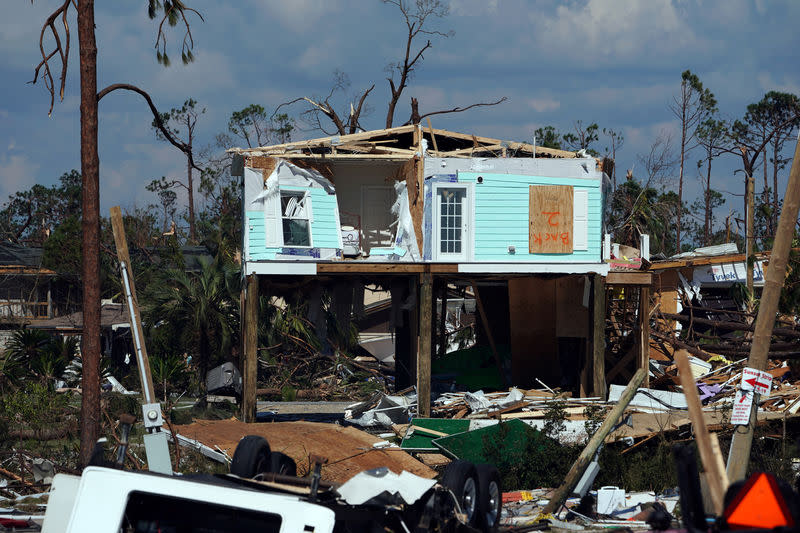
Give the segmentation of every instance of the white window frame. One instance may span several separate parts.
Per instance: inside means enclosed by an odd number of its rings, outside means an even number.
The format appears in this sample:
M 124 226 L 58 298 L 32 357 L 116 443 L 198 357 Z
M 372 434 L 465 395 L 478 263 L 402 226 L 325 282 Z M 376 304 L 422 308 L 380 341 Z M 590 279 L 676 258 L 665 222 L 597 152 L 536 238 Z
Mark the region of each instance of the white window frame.
M 469 182 L 440 182 L 432 184 L 432 201 L 431 212 L 432 216 L 431 251 L 433 261 L 448 262 L 468 262 L 473 260 L 474 244 L 475 206 L 474 184 Z M 462 214 L 463 227 L 466 226 L 462 233 L 462 254 L 440 254 L 440 235 L 441 231 L 440 206 L 438 199 L 438 190 L 460 188 L 465 189 L 466 195 L 465 208 Z
M 265 224 L 265 243 L 266 247 L 288 247 L 302 249 L 309 249 L 314 247 L 313 236 L 313 215 L 312 198 L 309 190 L 300 190 L 289 188 L 280 188 L 278 193 L 270 196 L 266 201 L 264 210 Z M 309 245 L 289 245 L 285 244 L 283 236 L 283 220 L 292 218 L 302 220 L 308 220 L 309 234 Z M 305 216 L 301 217 L 286 217 L 283 212 L 281 198 L 288 195 L 302 197 L 305 212 Z

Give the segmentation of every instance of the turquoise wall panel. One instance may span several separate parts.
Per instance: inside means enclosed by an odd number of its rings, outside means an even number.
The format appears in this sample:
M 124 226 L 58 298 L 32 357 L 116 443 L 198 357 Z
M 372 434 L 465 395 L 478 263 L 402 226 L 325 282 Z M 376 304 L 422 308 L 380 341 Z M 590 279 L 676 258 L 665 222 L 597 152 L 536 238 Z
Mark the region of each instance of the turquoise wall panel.
M 324 189 L 318 188 L 289 186 L 280 188 L 284 190 L 309 191 L 311 196 L 312 216 L 311 233 L 314 248 L 339 248 L 339 226 L 337 222 L 337 214 L 338 206 L 335 195 L 328 194 Z M 265 247 L 264 212 L 256 210 L 257 211 L 247 211 L 249 245 L 248 248 L 250 260 L 273 260 L 277 253 L 281 253 L 282 248 L 274 247 Z
M 473 261 L 478 262 L 548 262 L 552 263 L 587 262 L 601 262 L 602 230 L 602 194 L 600 180 L 555 178 L 519 175 L 460 172 L 457 181 L 474 183 L 475 207 Z M 529 224 L 529 185 L 568 185 L 588 191 L 588 250 L 577 250 L 570 254 L 528 254 Z M 515 254 L 508 253 L 508 246 L 515 246 Z M 477 176 L 483 177 L 482 183 L 477 183 Z
M 313 217 L 312 228 L 312 238 L 314 247 L 321 248 L 340 248 L 339 241 L 340 229 L 337 223 L 337 216 L 338 206 L 335 195 L 327 194 L 325 190 L 320 188 L 311 188 L 311 193 Z
M 246 211 L 246 225 L 245 230 L 248 231 L 248 249 L 250 260 L 273 260 L 280 248 L 265 248 L 264 215 L 263 211 Z

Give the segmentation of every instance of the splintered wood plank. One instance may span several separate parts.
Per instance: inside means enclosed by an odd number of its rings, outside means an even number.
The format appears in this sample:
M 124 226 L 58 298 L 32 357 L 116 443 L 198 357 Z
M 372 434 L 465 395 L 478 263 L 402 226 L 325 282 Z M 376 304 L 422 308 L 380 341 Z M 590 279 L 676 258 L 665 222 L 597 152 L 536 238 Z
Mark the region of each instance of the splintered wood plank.
M 678 366 L 679 375 L 688 406 L 688 410 L 694 431 L 694 435 L 709 485 L 711 496 L 716 513 L 721 515 L 724 505 L 724 496 L 727 486 L 725 486 L 724 469 L 720 469 L 721 461 L 715 457 L 710 435 L 705 420 L 699 396 L 688 358 L 688 352 L 681 350 L 675 353 L 675 359 Z
M 189 425 L 173 426 L 176 432 L 213 448 L 218 446 L 232 457 L 239 440 L 246 435 L 258 435 L 266 438 L 272 451 L 282 452 L 296 461 L 299 476 L 310 472 L 309 457 L 314 454 L 326 457 L 328 462 L 322 469 L 322 479 L 336 483 L 342 483 L 361 471 L 384 466 L 398 474 L 405 470 L 425 478 L 434 478 L 435 472 L 398 448 L 380 449 L 373 447 L 380 439 L 358 429 L 331 424 L 301 421 L 246 424 L 235 419 L 225 420 L 198 420 Z
M 573 253 L 573 187 L 557 185 L 530 185 L 529 190 L 529 253 Z

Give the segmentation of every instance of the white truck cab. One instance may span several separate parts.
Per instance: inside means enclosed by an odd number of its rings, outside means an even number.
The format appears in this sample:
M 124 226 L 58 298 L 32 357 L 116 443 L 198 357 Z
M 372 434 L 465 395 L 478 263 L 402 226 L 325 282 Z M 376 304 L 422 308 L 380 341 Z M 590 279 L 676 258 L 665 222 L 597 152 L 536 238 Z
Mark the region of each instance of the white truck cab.
M 332 510 L 291 495 L 254 490 L 218 478 L 208 477 L 196 479 L 184 476 L 170 476 L 141 472 L 133 472 L 100 467 L 87 467 L 79 477 L 59 473 L 54 480 L 42 529 L 43 533 L 86 533 L 213 531 L 219 533 L 246 531 L 331 533 L 334 527 L 335 515 Z

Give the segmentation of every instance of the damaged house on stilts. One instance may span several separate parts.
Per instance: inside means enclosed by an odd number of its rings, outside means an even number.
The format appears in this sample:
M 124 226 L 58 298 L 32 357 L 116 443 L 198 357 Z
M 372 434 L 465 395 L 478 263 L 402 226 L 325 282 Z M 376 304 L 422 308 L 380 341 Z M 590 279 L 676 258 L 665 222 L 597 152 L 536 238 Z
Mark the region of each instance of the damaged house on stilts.
M 605 287 L 609 266 L 603 259 L 604 207 L 607 199 L 611 161 L 560 150 L 412 125 L 249 149 L 234 149 L 233 175 L 243 178 L 243 273 L 246 278 L 243 319 L 244 414 L 250 421 L 254 418 L 259 296 L 286 296 L 288 291 L 302 290 L 310 319 L 321 338 L 327 333 L 321 306 L 328 305 L 339 321 L 348 322 L 364 310 L 364 287 L 385 289 L 392 300 L 387 312 L 395 363 L 396 388 L 417 385 L 421 415 L 427 414 L 430 396 L 432 359 L 444 356 L 449 344 L 443 322 L 449 299 L 459 294 L 475 301 L 478 344 L 485 344 L 493 359 L 484 372 L 497 374 L 503 386 L 534 387 L 536 379 L 582 396 L 605 396 L 604 361 Z

